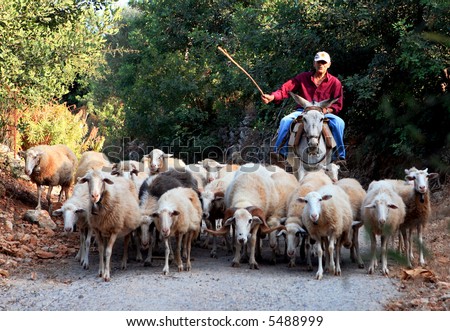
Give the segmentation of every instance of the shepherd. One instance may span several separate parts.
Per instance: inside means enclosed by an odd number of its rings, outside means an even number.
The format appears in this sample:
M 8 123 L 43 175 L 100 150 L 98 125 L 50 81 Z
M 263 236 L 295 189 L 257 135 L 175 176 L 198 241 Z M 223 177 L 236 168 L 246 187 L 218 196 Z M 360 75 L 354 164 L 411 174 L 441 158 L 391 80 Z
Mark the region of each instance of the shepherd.
M 343 94 L 342 85 L 339 79 L 329 73 L 328 70 L 331 65 L 331 60 L 330 55 L 326 52 L 322 51 L 315 54 L 313 64 L 314 70 L 301 73 L 284 83 L 281 88 L 269 94 L 262 94 L 262 101 L 267 104 L 273 101 L 277 103 L 286 98 L 293 92 L 312 103 L 319 103 L 325 100 L 337 100 L 329 106 L 322 109 L 323 115 L 327 118 L 330 129 L 337 146 L 332 157 L 333 162 L 340 165 L 345 165 L 346 153 L 343 140 L 345 123 L 337 114 L 342 110 L 343 104 Z M 300 108 L 281 119 L 273 153 L 270 158 L 277 163 L 285 163 L 287 158 L 288 150 L 288 139 L 284 139 L 289 133 L 292 122 L 298 117 L 302 115 L 304 108 L 300 106 Z

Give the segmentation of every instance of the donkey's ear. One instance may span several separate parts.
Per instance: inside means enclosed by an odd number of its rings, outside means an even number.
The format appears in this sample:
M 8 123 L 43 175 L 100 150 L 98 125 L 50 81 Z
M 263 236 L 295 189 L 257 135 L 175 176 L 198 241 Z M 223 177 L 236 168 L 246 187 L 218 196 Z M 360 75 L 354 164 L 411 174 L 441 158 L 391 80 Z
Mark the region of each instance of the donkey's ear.
M 289 92 L 289 93 L 293 99 L 294 99 L 296 103 L 304 108 L 308 106 L 312 106 L 312 103 L 308 101 L 300 96 L 291 92 Z
M 335 98 L 337 99 L 332 99 L 324 100 L 319 103 L 319 106 L 323 108 L 327 108 L 331 106 L 333 104 L 339 100 L 339 98 Z

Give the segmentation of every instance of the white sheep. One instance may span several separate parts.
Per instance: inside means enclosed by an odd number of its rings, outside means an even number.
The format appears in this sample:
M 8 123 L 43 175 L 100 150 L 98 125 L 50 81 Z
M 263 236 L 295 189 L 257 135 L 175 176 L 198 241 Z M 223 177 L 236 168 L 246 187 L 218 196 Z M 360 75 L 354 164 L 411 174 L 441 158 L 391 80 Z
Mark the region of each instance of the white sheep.
M 300 244 L 301 234 L 306 244 L 307 251 L 306 254 L 308 270 L 312 270 L 312 264 L 309 249 L 309 237 L 304 229 L 304 227 L 301 218 L 305 204 L 299 201 L 298 198 L 305 196 L 310 192 L 318 190 L 321 186 L 332 184 L 331 178 L 323 172 L 319 171 L 317 172 L 309 172 L 300 182 L 299 188 L 292 192 L 286 204 L 287 212 L 287 218 L 285 224 L 286 229 L 280 231 L 278 235 L 284 235 L 287 247 L 286 253 L 290 259 L 288 266 L 291 267 L 295 267 L 296 252 L 297 248 Z
M 350 234 L 353 216 L 352 210 L 348 195 L 338 185 L 330 185 L 322 186 L 319 190 L 310 192 L 304 197 L 300 197 L 299 201 L 306 203 L 302 216 L 302 221 L 311 238 L 317 241 L 318 265 L 318 271 L 315 278 L 319 280 L 323 278 L 322 256 L 323 252 L 321 242 L 323 241 L 328 251 L 329 259 L 329 271 L 337 276 L 341 275 L 340 260 L 340 249 L 342 244 L 347 247 L 351 246 Z M 336 249 L 336 254 L 334 259 L 334 252 Z
M 361 206 L 361 217 L 367 230 L 370 235 L 371 243 L 371 261 L 367 272 L 371 274 L 374 272 L 377 261 L 376 252 L 376 236 L 381 236 L 381 268 L 383 275 L 388 276 L 389 272 L 387 265 L 387 247 L 390 237 L 394 235 L 404 221 L 405 217 L 405 205 L 402 199 L 394 190 L 392 184 L 387 181 L 379 181 L 377 182 L 372 182 L 364 200 Z
M 237 171 L 240 167 L 240 165 L 234 164 L 223 164 L 211 159 L 208 158 L 198 162 L 198 164 L 202 165 L 202 167 L 206 170 L 207 174 L 206 179 L 207 177 L 207 182 L 211 182 L 212 181 L 223 177 L 228 173 Z
M 124 252 L 122 262 L 122 269 L 126 268 L 127 262 L 130 233 L 142 224 L 142 219 L 139 208 L 137 193 L 134 183 L 127 179 L 122 177 L 115 177 L 107 176 L 99 170 L 90 170 L 85 176 L 79 179 L 80 184 L 87 183 L 89 188 L 90 206 L 88 216 L 88 222 L 95 234 L 99 252 L 99 275 L 106 281 L 110 281 L 110 262 L 113 245 L 118 237 L 125 237 L 124 244 Z
M 333 163 L 328 163 L 330 164 L 324 165 L 322 166 L 322 170 L 329 176 L 333 183 L 337 182 L 339 179 L 339 174 L 340 166 Z
M 274 210 L 278 203 L 278 194 L 275 188 L 275 183 L 271 177 L 272 173 L 263 166 L 255 164 L 247 164 L 239 169 L 236 173 L 233 180 L 228 187 L 225 194 L 225 198 L 227 209 L 225 212 L 224 220 L 222 228 L 218 231 L 206 229 L 206 231 L 215 235 L 222 235 L 226 234 L 230 231 L 230 227 L 233 226 L 235 235 L 235 255 L 232 264 L 233 267 L 239 267 L 241 258 L 241 246 L 247 244 L 248 239 L 250 239 L 250 248 L 249 265 L 251 269 L 259 269 L 255 256 L 256 249 L 261 235 L 265 235 L 280 228 L 269 228 L 266 220 L 270 212 Z
M 142 161 L 144 164 L 145 168 L 148 168 L 151 174 L 159 173 L 164 172 L 170 169 L 174 169 L 184 171 L 186 167 L 186 165 L 182 160 L 177 158 L 173 158 L 173 154 L 168 154 L 159 149 L 154 149 L 148 154 L 143 156 Z
M 364 263 L 360 255 L 359 248 L 359 230 L 363 224 L 361 220 L 361 206 L 366 195 L 366 192 L 359 182 L 353 178 L 344 178 L 334 183 L 339 186 L 346 192 L 349 197 L 352 208 L 354 220 L 352 227 L 352 235 L 351 258 L 352 262 L 357 262 L 359 268 L 364 268 Z
M 67 200 L 72 181 L 73 175 L 77 165 L 77 159 L 75 155 L 67 146 L 61 144 L 59 145 L 41 145 L 29 148 L 26 152 L 20 152 L 20 155 L 25 158 L 25 172 L 37 186 L 38 203 L 36 207 L 37 211 L 41 209 L 41 185 L 48 185 L 47 200 L 50 210 L 51 208 L 51 193 L 54 186 L 61 186 L 58 202 L 61 202 L 63 191 Z
M 75 259 L 80 262 L 84 269 L 89 269 L 89 252 L 92 234 L 92 230 L 89 226 L 86 214 L 90 212 L 89 193 L 87 185 L 81 184 L 76 184 L 73 189 L 73 192 L 70 198 L 62 205 L 60 209 L 55 210 L 52 214 L 54 216 L 62 216 L 64 220 L 64 230 L 67 232 L 72 232 L 76 224 L 80 237 L 80 247 Z
M 84 176 L 89 170 L 94 169 L 98 169 L 107 172 L 111 171 L 112 164 L 109 161 L 106 155 L 103 153 L 92 151 L 87 151 L 82 154 L 80 160 L 79 160 L 77 169 L 74 176 L 74 182 L 76 182 L 79 178 Z
M 181 251 L 182 241 L 184 240 L 185 251 L 186 255 L 186 271 L 191 271 L 191 265 L 190 257 L 192 240 L 197 237 L 200 232 L 202 213 L 200 201 L 196 192 L 190 188 L 178 187 L 168 191 L 161 196 L 158 202 L 158 211 L 152 214 L 156 227 L 163 237 L 165 244 L 165 264 L 163 270 L 164 275 L 169 275 L 169 256 L 170 252 L 169 237 L 176 237 L 176 242 L 175 259 L 178 267 L 178 271 L 183 271 L 183 264 L 181 258 Z

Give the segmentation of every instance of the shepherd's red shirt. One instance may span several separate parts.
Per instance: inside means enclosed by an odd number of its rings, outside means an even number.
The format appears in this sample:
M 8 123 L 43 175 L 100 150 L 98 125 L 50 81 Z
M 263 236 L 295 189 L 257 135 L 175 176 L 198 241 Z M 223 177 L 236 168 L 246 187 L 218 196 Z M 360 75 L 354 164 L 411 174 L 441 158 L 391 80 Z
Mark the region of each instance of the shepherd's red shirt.
M 333 108 L 335 114 L 339 113 L 343 106 L 343 95 L 341 82 L 334 76 L 327 72 L 326 77 L 318 87 L 314 83 L 313 78 L 314 72 L 302 72 L 282 85 L 280 89 L 272 93 L 274 97 L 274 101 L 278 102 L 289 97 L 288 92 L 292 92 L 297 94 L 311 102 L 313 101 L 320 102 L 324 100 L 339 98 L 338 101 L 331 105 L 330 108 Z

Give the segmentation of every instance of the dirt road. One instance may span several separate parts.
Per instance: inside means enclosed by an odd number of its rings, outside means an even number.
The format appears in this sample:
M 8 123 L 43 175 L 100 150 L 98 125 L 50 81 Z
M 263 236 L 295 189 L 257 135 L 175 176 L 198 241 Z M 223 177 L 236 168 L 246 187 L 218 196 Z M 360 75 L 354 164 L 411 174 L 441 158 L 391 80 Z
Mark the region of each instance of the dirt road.
M 195 311 L 307 311 L 370 311 L 383 310 L 383 305 L 387 300 L 401 295 L 397 290 L 399 283 L 398 278 L 385 278 L 379 273 L 368 276 L 365 269 L 358 269 L 356 265 L 350 262 L 348 250 L 343 249 L 342 277 L 332 276 L 326 273 L 321 281 L 315 280 L 316 264 L 314 272 L 308 272 L 304 263 L 298 263 L 297 268 L 287 268 L 287 263 L 280 259 L 277 265 L 272 265 L 262 262 L 259 270 L 250 270 L 244 262 L 240 268 L 231 268 L 232 256 L 227 256 L 224 250 L 219 250 L 217 259 L 209 257 L 209 250 L 195 247 L 192 254 L 194 258 L 191 272 L 178 272 L 172 264 L 169 276 L 162 276 L 163 260 L 156 260 L 153 267 L 146 267 L 130 258 L 127 270 L 120 270 L 120 247 L 116 246 L 112 262 L 112 280 L 107 283 L 97 276 L 98 256 L 95 251 L 91 255 L 91 269 L 83 270 L 73 258 L 48 261 L 32 268 L 22 267 L 2 283 L 0 289 L 0 310 L 15 311 L 45 310 L 56 311 Z M 368 261 L 368 248 L 363 233 L 361 237 L 365 261 Z M 269 258 L 270 253 L 266 246 L 263 251 L 263 257 Z

